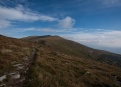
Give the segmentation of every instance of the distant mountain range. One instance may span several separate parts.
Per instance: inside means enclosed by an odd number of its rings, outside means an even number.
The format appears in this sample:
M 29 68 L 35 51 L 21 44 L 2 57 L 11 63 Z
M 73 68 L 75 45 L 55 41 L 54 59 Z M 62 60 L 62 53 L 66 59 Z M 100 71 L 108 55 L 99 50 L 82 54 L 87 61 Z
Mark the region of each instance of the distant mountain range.
M 42 87 L 121 87 L 121 55 L 113 53 L 106 51 L 90 48 L 76 42 L 69 40 L 63 38 L 58 36 L 52 36 L 48 35 L 44 36 L 31 36 L 19 39 L 13 38 L 8 37 L 0 35 L 0 79 L 4 78 L 2 76 L 8 75 L 11 72 L 15 71 L 19 72 L 22 77 L 18 79 L 14 79 L 14 80 L 17 84 L 12 84 L 11 80 L 12 81 L 10 77 L 6 77 L 6 80 L 0 82 L 0 85 L 6 84 L 4 85 L 8 86 L 13 85 L 13 87 Z M 17 64 L 22 65 L 26 65 L 28 64 L 30 66 L 23 66 L 26 67 L 23 71 L 27 69 L 28 69 L 25 74 L 21 73 L 21 70 L 19 70 L 14 67 Z M 22 86 L 16 85 L 21 83 L 21 85 Z M 22 79 L 25 78 L 24 80 Z M 24 82 L 19 82 L 22 81 Z

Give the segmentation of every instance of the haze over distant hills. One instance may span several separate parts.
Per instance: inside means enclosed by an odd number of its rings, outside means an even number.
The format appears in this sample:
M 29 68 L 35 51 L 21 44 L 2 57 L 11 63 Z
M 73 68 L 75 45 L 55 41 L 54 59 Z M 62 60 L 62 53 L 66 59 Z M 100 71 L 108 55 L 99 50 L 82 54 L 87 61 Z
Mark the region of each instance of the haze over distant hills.
M 67 39 L 75 41 L 81 44 L 88 46 L 88 47 L 95 48 L 95 49 L 99 49 L 99 50 L 105 50 L 110 52 L 117 53 L 117 54 L 121 54 L 121 47 L 117 45 L 120 44 L 120 41 L 115 42 L 115 40 L 112 39 L 112 41 L 109 40 L 110 41 L 110 43 L 108 43 L 109 45 L 96 44 L 98 43 L 98 40 L 100 40 L 101 38 L 99 39 L 98 37 L 97 39 L 84 39 L 84 42 L 82 38 L 85 38 L 83 37 L 83 34 L 81 38 L 81 35 L 78 36 L 71 36 L 71 37 L 70 36 L 61 36 Z M 100 43 L 104 43 L 105 44 L 105 41 L 102 40 L 102 41 L 100 41 Z M 86 36 L 84 37 L 91 38 Z M 97 40 L 96 42 L 94 41 L 93 40 Z M 107 39 L 107 42 L 108 42 L 108 39 Z M 113 43 L 115 46 L 113 46 Z M 115 43 L 117 44 L 116 46 Z M 85 40 L 87 41 L 85 42 Z M 112 47 L 111 44 L 112 44 Z M 117 44 L 117 43 L 119 43 Z M 100 36 L 100 35 L 99 35 Z M 80 36 L 80 37 L 79 36 Z M 89 41 L 88 41 L 89 40 Z M 91 41 L 92 40 L 92 41 Z

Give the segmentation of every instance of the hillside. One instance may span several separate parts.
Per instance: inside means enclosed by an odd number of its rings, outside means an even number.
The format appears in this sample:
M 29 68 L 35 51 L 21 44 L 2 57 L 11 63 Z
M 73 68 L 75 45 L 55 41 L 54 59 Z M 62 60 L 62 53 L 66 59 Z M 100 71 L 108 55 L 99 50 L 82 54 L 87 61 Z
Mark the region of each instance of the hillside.
M 92 49 L 80 44 L 57 36 L 42 37 L 36 38 L 34 35 L 34 39 L 29 38 L 25 39 L 24 37 L 24 40 L 34 42 L 40 45 L 36 62 L 34 66 L 37 66 L 32 68 L 36 70 L 37 71 L 33 71 L 33 74 L 31 73 L 33 76 L 31 77 L 32 79 L 36 74 L 38 78 L 34 78 L 35 80 L 30 82 L 30 84 L 28 85 L 35 87 L 39 85 L 43 87 L 112 87 L 119 86 L 121 85 L 115 84 L 114 78 L 117 77 L 118 77 L 118 81 L 121 77 L 120 68 L 112 65 L 115 65 L 115 61 L 112 60 L 112 58 L 118 60 L 118 56 L 120 61 L 121 55 L 114 54 L 109 52 Z
M 6 84 L 9 87 L 11 85 L 12 85 L 17 82 L 23 79 L 24 79 L 24 75 L 25 73 L 23 72 L 26 72 L 27 66 L 29 63 L 30 57 L 31 59 L 32 53 L 33 53 L 35 48 L 34 46 L 36 46 L 35 44 L 26 42 L 24 41 L 13 38 L 8 37 L 0 35 L 0 87 L 4 87 L 2 86 Z M 22 85 L 18 86 L 21 87 L 21 86 Z
M 11 37 L 0 36 L 0 81 L 2 76 L 10 76 L 0 82 L 0 86 L 1 85 L 16 87 L 120 87 L 121 85 L 121 67 L 119 67 L 121 60 L 121 55 L 114 54 L 106 51 L 103 51 L 90 48 L 75 42 L 68 40 L 65 39 L 58 36 L 52 36 L 46 35 L 48 36 L 32 36 L 20 39 L 10 38 Z M 12 78 L 9 74 L 14 72 L 19 72 L 20 74 L 19 78 Z M 21 67 L 23 66 L 24 68 Z
M 44 42 L 44 44 L 46 44 L 50 46 L 50 49 L 51 47 L 53 51 L 55 51 L 63 53 L 74 56 L 88 58 L 92 59 L 97 61 L 104 62 L 111 64 L 120 65 L 121 67 L 121 55 L 116 54 L 101 50 L 97 50 L 92 48 L 87 47 L 83 45 L 73 41 L 67 40 L 61 37 L 57 36 L 52 36 L 46 35 L 48 36 L 38 36 L 22 38 L 27 41 L 31 41 L 36 43 L 41 44 Z

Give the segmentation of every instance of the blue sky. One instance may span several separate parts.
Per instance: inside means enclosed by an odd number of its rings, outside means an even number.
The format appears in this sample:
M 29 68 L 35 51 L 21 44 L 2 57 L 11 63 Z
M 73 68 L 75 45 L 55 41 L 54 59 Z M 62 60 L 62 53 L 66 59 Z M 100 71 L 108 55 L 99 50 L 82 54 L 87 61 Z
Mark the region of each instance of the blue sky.
M 0 0 L 0 34 L 12 37 L 16 37 L 18 38 L 27 36 L 38 35 L 58 35 L 68 39 L 73 40 L 88 46 L 100 49 L 104 49 L 121 54 L 121 0 Z

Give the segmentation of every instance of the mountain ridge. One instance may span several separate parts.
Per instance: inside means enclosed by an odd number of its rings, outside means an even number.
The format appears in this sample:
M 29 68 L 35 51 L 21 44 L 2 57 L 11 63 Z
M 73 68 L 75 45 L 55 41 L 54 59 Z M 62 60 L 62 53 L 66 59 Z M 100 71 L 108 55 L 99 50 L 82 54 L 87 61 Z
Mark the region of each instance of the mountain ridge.
M 100 54 L 93 59 L 100 60 L 101 62 L 100 57 L 102 59 L 104 57 L 106 58 L 102 60 L 108 60 L 109 59 L 111 61 L 115 61 L 115 58 L 119 59 L 115 62 L 118 62 L 119 66 L 121 63 L 121 56 L 120 58 L 121 55 L 119 54 L 114 53 L 103 50 L 96 49 L 89 47 L 86 46 L 81 44 L 80 43 L 65 39 L 61 37 L 57 36 L 52 36 L 48 35 L 46 36 L 35 36 L 34 39 L 30 39 L 32 38 L 30 36 L 28 40 L 28 38 L 21 38 L 27 41 L 30 40 L 28 41 L 32 41 L 37 43 L 41 43 L 41 41 L 44 41 L 48 43 L 49 44 L 54 45 L 54 47 L 56 50 L 56 52 L 58 47 L 58 49 L 60 48 L 56 45 L 59 45 L 64 48 L 65 47 L 61 46 L 64 45 L 66 45 L 64 50 L 66 50 L 67 47 L 67 50 L 72 50 L 70 51 L 74 50 L 74 51 L 78 49 L 78 55 L 76 56 L 81 57 L 83 53 L 87 55 L 90 57 L 95 56 L 93 55 Z M 63 44 L 61 45 L 60 43 L 61 43 Z M 74 49 L 75 46 L 76 49 Z M 71 54 L 73 54 L 72 51 Z M 98 58 L 99 57 L 99 59 L 95 59 Z M 70 47 L 69 45 L 70 43 Z M 62 50 L 61 52 L 63 52 Z M 81 51 L 82 53 L 80 53 Z M 76 54 L 75 52 L 74 54 Z M 73 48 L 70 48 L 71 47 Z

